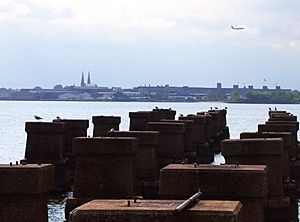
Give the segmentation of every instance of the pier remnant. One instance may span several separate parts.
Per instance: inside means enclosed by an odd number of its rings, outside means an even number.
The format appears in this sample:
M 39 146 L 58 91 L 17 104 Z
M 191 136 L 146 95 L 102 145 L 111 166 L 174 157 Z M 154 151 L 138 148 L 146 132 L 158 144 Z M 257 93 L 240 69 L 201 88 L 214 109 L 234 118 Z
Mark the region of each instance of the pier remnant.
M 0 222 L 48 222 L 47 197 L 48 192 L 54 190 L 54 167 L 50 164 L 29 164 L 23 165 L 19 164 L 17 165 L 1 164 L 0 167 L 0 217 Z
M 243 207 L 241 203 L 237 201 L 201 200 L 201 202 L 197 203 L 191 208 L 177 215 L 172 214 L 174 210 L 183 200 L 139 200 L 136 202 L 128 200 L 94 200 L 77 208 L 71 213 L 70 220 L 72 222 L 118 222 L 123 221 L 134 222 L 138 221 L 143 222 L 151 222 L 155 221 L 166 222 L 186 222 L 190 221 L 199 222 L 244 222 L 245 220 L 243 212 Z M 102 220 L 98 220 L 100 216 Z

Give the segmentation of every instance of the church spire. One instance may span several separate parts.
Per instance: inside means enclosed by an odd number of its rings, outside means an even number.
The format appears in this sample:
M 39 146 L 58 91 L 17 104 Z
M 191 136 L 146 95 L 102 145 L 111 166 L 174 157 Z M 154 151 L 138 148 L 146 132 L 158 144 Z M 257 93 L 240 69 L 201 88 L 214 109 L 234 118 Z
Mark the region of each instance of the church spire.
M 81 87 L 85 87 L 84 74 L 83 70 L 82 72 L 81 83 Z
M 91 85 L 90 71 L 88 71 L 88 75 L 87 84 L 90 85 Z

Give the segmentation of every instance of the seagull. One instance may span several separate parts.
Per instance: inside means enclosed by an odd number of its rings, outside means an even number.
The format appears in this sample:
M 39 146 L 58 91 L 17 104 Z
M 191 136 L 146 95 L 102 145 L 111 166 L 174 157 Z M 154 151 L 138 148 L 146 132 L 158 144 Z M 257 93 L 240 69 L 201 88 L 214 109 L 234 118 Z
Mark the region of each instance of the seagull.
M 159 109 L 156 105 L 155 108 L 155 109 Z
M 110 132 L 114 132 L 115 130 L 116 129 L 112 128 L 111 127 Z
M 44 119 L 36 115 L 34 115 L 34 118 L 37 120 L 41 120 Z
M 225 111 L 226 110 L 229 108 L 225 107 Z
M 213 107 L 217 110 L 219 108 L 217 107 Z
M 211 110 L 214 108 L 210 107 Z
M 57 121 L 61 121 L 61 119 L 58 115 L 56 118 Z
M 269 106 L 269 110 L 271 111 L 272 110 Z
M 277 107 L 275 105 L 275 111 L 277 111 Z

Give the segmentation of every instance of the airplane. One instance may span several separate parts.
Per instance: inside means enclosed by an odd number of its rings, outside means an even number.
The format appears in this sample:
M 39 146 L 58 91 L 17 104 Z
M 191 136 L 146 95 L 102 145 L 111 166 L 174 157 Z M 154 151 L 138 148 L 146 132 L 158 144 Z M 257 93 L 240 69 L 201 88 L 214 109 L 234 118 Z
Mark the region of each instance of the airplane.
M 235 27 L 231 25 L 231 29 L 236 30 L 242 30 L 246 28 L 242 27 Z

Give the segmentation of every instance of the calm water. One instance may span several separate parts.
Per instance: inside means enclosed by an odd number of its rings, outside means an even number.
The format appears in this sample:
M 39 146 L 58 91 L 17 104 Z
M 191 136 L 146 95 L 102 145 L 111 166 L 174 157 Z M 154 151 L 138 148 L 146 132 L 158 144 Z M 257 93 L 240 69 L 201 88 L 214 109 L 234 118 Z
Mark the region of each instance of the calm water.
M 37 115 L 43 117 L 45 121 L 51 121 L 57 116 L 64 118 L 84 118 L 90 120 L 90 126 L 87 133 L 92 136 L 92 128 L 91 117 L 94 115 L 116 115 L 121 116 L 122 120 L 119 130 L 128 130 L 129 126 L 129 120 L 128 113 L 131 111 L 146 110 L 150 110 L 156 106 L 160 108 L 171 108 L 177 111 L 177 115 L 181 114 L 185 115 L 207 110 L 215 106 L 221 108 L 228 107 L 227 122 L 230 129 L 231 138 L 238 138 L 240 133 L 246 131 L 256 131 L 258 123 L 262 123 L 267 120 L 268 107 L 274 107 L 274 105 L 262 104 L 232 104 L 205 102 L 199 103 L 157 103 L 113 102 L 52 102 L 30 101 L 26 102 L 16 101 L 0 101 L 0 163 L 7 163 L 22 159 L 24 157 L 26 137 L 25 126 L 25 121 L 34 121 L 33 115 Z M 49 221 L 63 221 L 64 216 L 63 205 L 66 195 L 59 198 L 55 197 L 51 200 L 49 210 Z M 300 105 L 278 105 L 277 108 L 289 111 L 300 117 Z M 216 162 L 224 162 L 221 156 L 216 156 Z

